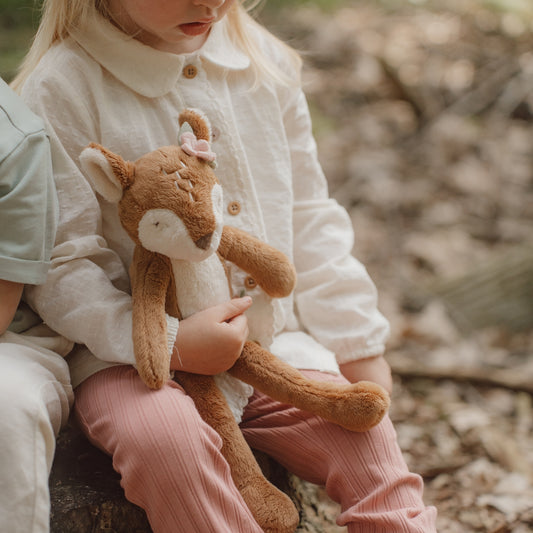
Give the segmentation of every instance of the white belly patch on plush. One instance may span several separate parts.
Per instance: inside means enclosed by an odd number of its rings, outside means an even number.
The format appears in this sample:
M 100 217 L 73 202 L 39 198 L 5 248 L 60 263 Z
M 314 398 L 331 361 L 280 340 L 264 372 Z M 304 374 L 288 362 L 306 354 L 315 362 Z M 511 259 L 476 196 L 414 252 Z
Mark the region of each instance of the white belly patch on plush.
M 214 254 L 205 260 L 197 263 L 177 260 L 173 260 L 172 264 L 176 287 L 176 293 L 178 304 L 182 317 L 186 318 L 194 313 L 215 305 L 228 301 L 231 297 L 229 286 L 224 268 L 217 255 Z M 215 376 L 217 384 L 223 393 L 236 420 L 240 422 L 243 410 L 253 392 L 253 387 L 240 381 L 226 373 Z
M 183 319 L 206 308 L 222 303 L 231 299 L 229 286 L 224 268 L 218 256 L 214 254 L 200 262 L 193 262 L 177 260 L 173 260 L 172 264 L 176 288 L 176 294 L 179 309 Z

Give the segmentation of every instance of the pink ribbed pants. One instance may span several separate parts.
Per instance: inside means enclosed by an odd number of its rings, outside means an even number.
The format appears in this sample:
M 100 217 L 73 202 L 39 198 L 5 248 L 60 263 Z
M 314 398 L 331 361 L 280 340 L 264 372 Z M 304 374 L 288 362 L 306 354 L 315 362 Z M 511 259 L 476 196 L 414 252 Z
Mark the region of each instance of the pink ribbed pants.
M 176 383 L 170 381 L 159 391 L 148 390 L 132 367 L 120 366 L 104 370 L 90 377 L 76 389 L 75 412 L 82 428 L 92 442 L 113 457 L 114 468 L 121 474 L 126 497 L 145 510 L 154 533 L 262 533 L 234 485 L 226 462 L 220 453 L 221 443 L 219 436 L 201 420 L 192 401 Z M 434 533 L 436 510 L 422 503 L 422 479 L 408 471 L 397 444 L 394 430 L 388 418 L 367 433 L 353 433 L 256 392 L 245 410 L 241 427 L 251 447 L 265 452 L 303 479 L 325 486 L 330 497 L 342 505 L 338 525 L 345 525 L 349 533 Z M 316 372 L 303 372 L 314 379 L 344 379 Z

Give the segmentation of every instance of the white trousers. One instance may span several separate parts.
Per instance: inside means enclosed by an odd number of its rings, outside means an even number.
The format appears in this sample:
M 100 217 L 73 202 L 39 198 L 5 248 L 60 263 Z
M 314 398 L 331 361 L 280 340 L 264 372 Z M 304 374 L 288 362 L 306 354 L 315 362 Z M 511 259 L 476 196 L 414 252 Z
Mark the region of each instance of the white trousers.
M 49 527 L 50 499 L 48 485 L 48 478 L 55 450 L 55 439 L 61 427 L 67 420 L 73 397 L 68 368 L 63 356 L 71 348 L 66 340 L 56 336 L 40 337 L 14 334 L 9 331 L 0 336 L 0 532 L 13 533 L 48 533 Z M 42 325 L 40 331 L 35 334 L 42 334 Z

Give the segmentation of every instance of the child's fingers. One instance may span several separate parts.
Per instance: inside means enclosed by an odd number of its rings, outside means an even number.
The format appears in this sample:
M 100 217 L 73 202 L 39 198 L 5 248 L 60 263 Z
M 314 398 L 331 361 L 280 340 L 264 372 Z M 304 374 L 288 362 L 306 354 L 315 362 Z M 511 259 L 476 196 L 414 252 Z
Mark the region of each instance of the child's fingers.
M 239 314 L 225 322 L 232 327 L 234 331 L 238 332 L 242 336 L 248 336 L 248 323 L 247 318 L 243 314 Z
M 242 298 L 236 298 L 212 308 L 212 310 L 215 314 L 215 319 L 219 322 L 225 322 L 235 318 L 243 313 L 252 305 L 252 301 L 251 297 L 247 296 Z

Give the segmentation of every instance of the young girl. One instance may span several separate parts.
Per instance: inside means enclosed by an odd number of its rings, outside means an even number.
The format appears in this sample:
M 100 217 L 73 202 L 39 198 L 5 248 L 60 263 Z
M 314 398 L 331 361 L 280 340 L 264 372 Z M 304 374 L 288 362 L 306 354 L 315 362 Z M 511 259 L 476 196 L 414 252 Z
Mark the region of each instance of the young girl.
M 127 271 L 134 246 L 119 224 L 116 208 L 95 194 L 80 170 L 78 155 L 89 142 L 97 142 L 131 161 L 158 147 L 176 143 L 179 113 L 185 106 L 201 109 L 213 125 L 213 149 L 217 154 L 217 175 L 225 191 L 227 224 L 242 228 L 284 252 L 294 261 L 299 277 L 293 296 L 272 302 L 239 271 L 232 272 L 233 293 L 253 298 L 238 298 L 180 321 L 169 319 L 170 368 L 211 375 L 227 370 L 238 357 L 249 330 L 276 354 L 314 378 L 337 381 L 369 379 L 391 388 L 390 370 L 382 355 L 389 325 L 377 310 L 375 289 L 363 266 L 351 256 L 352 230 L 347 213 L 328 197 L 326 182 L 317 159 L 307 106 L 299 85 L 299 58 L 250 18 L 238 0 L 45 0 L 42 21 L 32 48 L 15 83 L 28 103 L 47 121 L 60 205 L 60 220 L 52 267 L 45 285 L 30 291 L 31 302 L 50 326 L 78 344 L 69 361 L 76 394 L 76 415 L 86 435 L 112 457 L 128 499 L 145 509 L 154 532 L 261 532 L 230 478 L 218 435 L 202 422 L 192 402 L 172 379 L 159 391 L 148 390 L 133 367 L 131 301 Z M 241 426 L 249 445 L 267 453 L 302 478 L 325 485 L 330 496 L 343 506 L 337 521 L 351 532 L 434 532 L 435 510 L 422 504 L 422 479 L 406 470 L 389 418 L 367 433 L 351 433 L 244 387 Z

